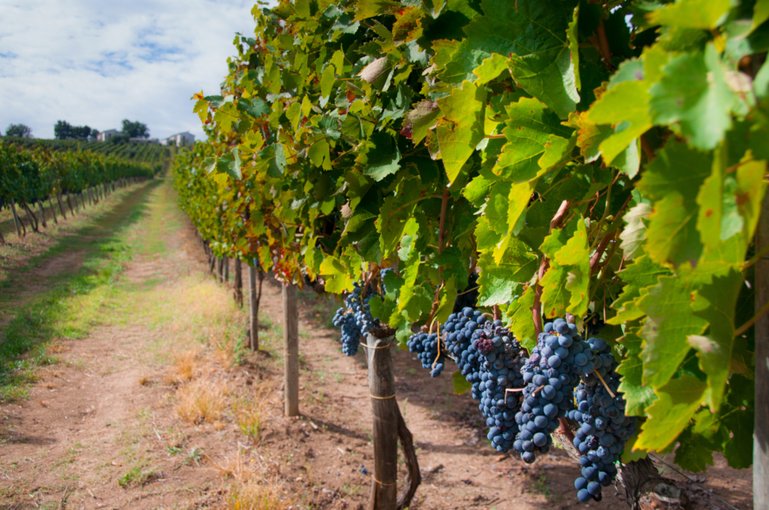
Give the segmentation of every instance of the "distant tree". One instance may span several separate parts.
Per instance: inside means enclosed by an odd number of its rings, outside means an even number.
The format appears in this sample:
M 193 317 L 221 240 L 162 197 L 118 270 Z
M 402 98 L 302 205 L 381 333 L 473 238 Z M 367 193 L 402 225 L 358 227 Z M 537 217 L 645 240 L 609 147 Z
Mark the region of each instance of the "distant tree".
M 92 133 L 94 130 L 85 124 L 84 126 L 77 126 L 73 127 L 73 138 L 80 140 L 86 141 L 90 138 Z
M 143 123 L 136 121 L 131 121 L 125 118 L 122 122 L 122 133 L 130 138 L 149 138 L 150 134 L 147 126 Z
M 60 140 L 67 139 L 71 137 L 72 126 L 67 122 L 62 120 L 58 120 L 54 127 L 54 138 Z
M 71 139 L 81 140 L 85 141 L 94 136 L 95 130 L 86 125 L 87 126 L 74 126 L 63 120 L 58 120 L 54 127 L 54 132 L 55 138 L 60 140 Z
M 10 124 L 6 130 L 6 137 L 32 138 L 32 133 L 31 128 L 23 124 Z

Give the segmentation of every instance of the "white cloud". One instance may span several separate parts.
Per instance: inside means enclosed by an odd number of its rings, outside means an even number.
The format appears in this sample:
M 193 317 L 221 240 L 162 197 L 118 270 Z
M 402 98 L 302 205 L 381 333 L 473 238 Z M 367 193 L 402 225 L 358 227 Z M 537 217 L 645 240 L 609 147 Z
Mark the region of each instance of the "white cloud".
M 35 137 L 52 138 L 56 120 L 65 120 L 75 125 L 88 125 L 100 130 L 120 128 L 122 119 L 138 120 L 147 124 L 153 137 L 163 137 L 179 131 L 189 131 L 202 138 L 200 122 L 192 112 L 191 95 L 200 90 L 215 94 L 227 71 L 226 59 L 235 53 L 232 41 L 236 32 L 251 34 L 254 26 L 250 11 L 255 2 L 248 0 L 1 0 L 0 5 L 0 110 L 0 131 L 12 123 L 24 123 L 31 127 Z

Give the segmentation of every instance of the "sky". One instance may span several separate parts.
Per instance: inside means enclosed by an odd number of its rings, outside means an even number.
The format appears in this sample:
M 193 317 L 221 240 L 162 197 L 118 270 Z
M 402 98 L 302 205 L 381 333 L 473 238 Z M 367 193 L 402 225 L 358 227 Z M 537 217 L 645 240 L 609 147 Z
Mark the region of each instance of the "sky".
M 10 123 L 22 123 L 31 127 L 33 136 L 39 138 L 53 138 L 53 127 L 57 120 L 64 120 L 73 125 L 87 125 L 98 130 L 121 129 L 123 119 L 144 122 L 148 127 L 152 138 L 163 138 L 178 132 L 189 131 L 199 139 L 203 137 L 200 121 L 192 111 L 191 95 L 202 90 L 207 94 L 215 94 L 227 72 L 226 57 L 236 54 L 232 42 L 236 33 L 253 34 L 254 22 L 250 12 L 255 0 L 0 0 L 0 132 L 4 132 Z

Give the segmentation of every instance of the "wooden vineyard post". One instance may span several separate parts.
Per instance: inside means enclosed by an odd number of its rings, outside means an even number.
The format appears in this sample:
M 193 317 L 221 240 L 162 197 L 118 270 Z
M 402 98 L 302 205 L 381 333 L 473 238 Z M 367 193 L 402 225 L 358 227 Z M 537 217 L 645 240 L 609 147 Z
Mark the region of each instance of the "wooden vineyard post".
M 42 199 L 37 202 L 40 214 L 41 220 L 40 220 L 43 227 L 43 228 L 47 228 L 47 224 L 45 211 Z
M 368 380 L 372 404 L 374 456 L 374 469 L 369 501 L 368 510 L 395 510 L 397 501 L 397 468 L 399 411 L 395 397 L 393 368 L 390 350 L 394 337 L 380 338 L 370 333 L 366 337 L 366 349 L 368 364 Z
M 250 264 L 248 264 L 249 292 L 249 342 L 251 350 L 255 351 L 259 350 L 259 331 L 257 288 L 257 275 L 256 260 L 252 259 Z
M 298 319 L 296 287 L 288 281 L 283 286 L 282 296 L 283 300 L 284 332 L 284 385 L 285 415 L 289 417 L 299 416 L 299 403 L 298 392 L 299 388 L 298 345 Z
M 18 215 L 14 202 L 10 202 L 10 207 L 13 217 L 17 232 L 17 236 L 20 238 L 26 235 L 26 230 L 22 221 Z
M 234 281 L 233 285 L 234 299 L 238 306 L 242 308 L 243 304 L 243 289 L 242 266 L 242 262 L 240 258 L 234 258 Z
M 756 296 L 755 309 L 757 314 L 761 314 L 754 327 L 755 343 L 755 401 L 753 463 L 753 509 L 769 508 L 769 404 L 769 334 L 769 317 L 763 308 L 769 303 L 769 256 L 764 255 L 757 261 L 755 269 L 755 282 Z M 756 238 L 756 253 L 764 253 L 769 245 L 769 193 L 764 198 Z
M 63 206 L 61 198 L 61 193 L 60 193 L 56 195 L 57 202 L 59 207 L 60 213 L 64 220 L 68 219 L 67 218 L 66 213 Z
M 53 201 L 53 196 L 49 197 L 49 205 L 51 212 L 52 218 L 55 224 L 58 224 L 58 222 L 55 205 Z

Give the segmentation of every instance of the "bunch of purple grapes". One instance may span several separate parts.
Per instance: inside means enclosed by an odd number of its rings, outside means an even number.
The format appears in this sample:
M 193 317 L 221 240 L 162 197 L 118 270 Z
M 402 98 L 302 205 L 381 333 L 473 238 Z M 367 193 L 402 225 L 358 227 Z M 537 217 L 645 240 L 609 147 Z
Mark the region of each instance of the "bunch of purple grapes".
M 546 453 L 552 443 L 551 434 L 558 426 L 559 421 L 573 406 L 572 394 L 582 375 L 592 371 L 592 353 L 588 344 L 584 342 L 578 333 L 575 325 L 559 318 L 552 322 L 545 324 L 544 330 L 538 337 L 538 342 L 522 370 L 523 380 L 526 385 L 523 392 L 523 402 L 515 417 L 519 430 L 513 446 L 525 462 L 530 463 L 534 461 L 537 453 Z
M 445 365 L 445 356 L 444 349 L 441 348 L 441 343 L 438 335 L 434 333 L 419 332 L 412 335 L 407 342 L 407 346 L 410 352 L 415 353 L 420 361 L 423 368 L 429 369 L 432 377 L 436 377 L 441 374 Z
M 620 459 L 626 442 L 635 431 L 635 418 L 625 416 L 625 401 L 617 391 L 620 381 L 618 375 L 615 371 L 617 364 L 608 345 L 602 339 L 592 338 L 588 340 L 592 351 L 596 372 L 586 375 L 574 392 L 577 408 L 570 411 L 568 417 L 579 424 L 573 442 L 580 453 L 581 476 L 577 477 L 574 484 L 577 491 L 577 497 L 580 502 L 586 502 L 591 499 L 600 500 L 602 486 L 610 485 L 618 473 L 615 464 Z
M 341 330 L 342 351 L 345 355 L 352 356 L 357 353 L 361 337 L 365 335 L 374 327 L 378 325 L 378 321 L 371 316 L 369 305 L 369 301 L 374 292 L 373 288 L 368 288 L 364 297 L 362 284 L 356 283 L 353 291 L 345 296 L 344 306 L 337 310 L 332 320 L 333 325 Z
M 480 374 L 480 402 L 479 407 L 489 428 L 487 437 L 495 449 L 501 452 L 507 452 L 512 448 L 518 429 L 515 416 L 520 404 L 520 393 L 510 392 L 506 390 L 524 387 L 521 369 L 525 361 L 522 349 L 510 331 L 498 320 L 484 322 L 482 327 L 475 329 L 473 336 L 473 344 L 477 352 L 481 355 Z
M 484 325 L 488 320 L 479 310 L 475 310 L 469 307 L 465 307 L 458 312 L 452 313 L 442 327 L 443 338 L 447 350 L 457 365 L 461 373 L 471 385 L 471 393 L 474 400 L 479 400 L 481 396 L 480 383 L 480 371 L 482 356 L 476 349 L 473 343 L 473 336 L 478 328 Z

